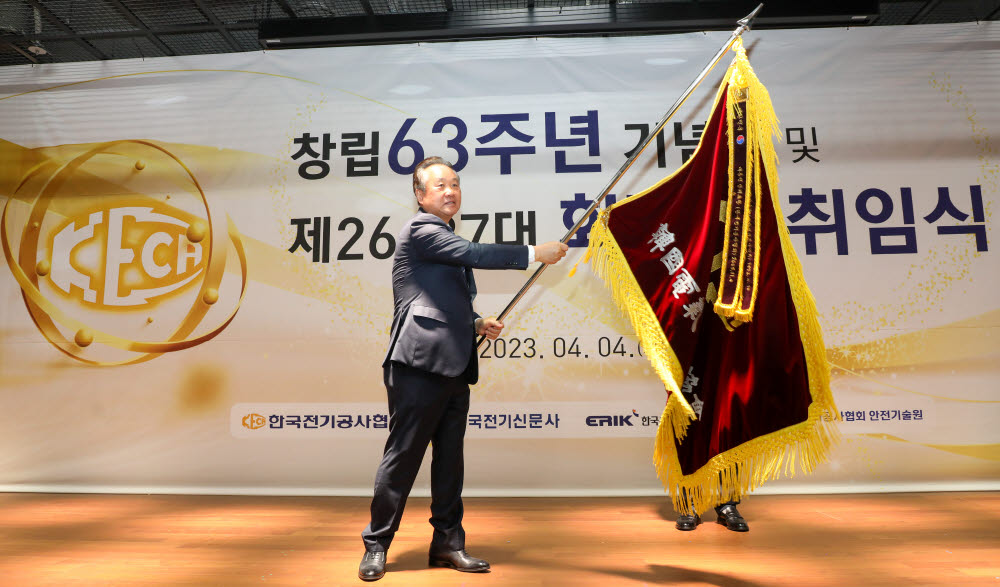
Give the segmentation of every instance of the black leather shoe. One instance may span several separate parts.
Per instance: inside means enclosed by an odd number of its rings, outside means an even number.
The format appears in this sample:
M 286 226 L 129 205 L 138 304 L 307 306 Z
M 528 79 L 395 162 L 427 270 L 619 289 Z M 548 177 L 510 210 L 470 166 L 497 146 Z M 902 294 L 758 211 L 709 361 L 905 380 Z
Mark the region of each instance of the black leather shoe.
M 464 572 L 488 572 L 491 568 L 487 561 L 469 556 L 464 549 L 451 551 L 441 551 L 432 549 L 429 554 L 429 566 L 434 567 L 441 567 L 452 568 Z
M 696 515 L 680 514 L 677 518 L 675 526 L 679 531 L 693 531 L 701 522 L 700 516 Z
M 386 552 L 378 552 L 366 551 L 360 563 L 358 574 L 359 578 L 365 581 L 375 581 L 381 579 L 385 574 Z
M 738 511 L 735 505 L 727 504 L 716 510 L 717 516 L 717 523 L 723 525 L 729 530 L 737 532 L 745 532 L 749 531 L 748 524 Z

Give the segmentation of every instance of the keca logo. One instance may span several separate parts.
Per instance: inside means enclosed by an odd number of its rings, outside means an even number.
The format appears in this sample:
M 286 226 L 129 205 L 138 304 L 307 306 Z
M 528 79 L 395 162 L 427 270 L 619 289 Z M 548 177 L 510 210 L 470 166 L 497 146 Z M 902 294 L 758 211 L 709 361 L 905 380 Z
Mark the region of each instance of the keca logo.
M 242 420 L 242 425 L 246 428 L 253 430 L 261 428 L 265 425 L 266 421 L 265 417 L 256 413 L 252 413 L 245 416 Z
M 49 278 L 59 291 L 88 303 L 110 308 L 143 306 L 161 297 L 166 296 L 190 283 L 204 271 L 205 261 L 203 242 L 207 233 L 204 221 L 178 218 L 177 211 L 165 211 L 160 205 L 149 206 L 132 205 L 97 209 L 67 220 L 53 232 L 49 248 L 51 255 Z
M 157 143 L 141 140 L 125 140 L 89 145 L 59 147 L 59 153 L 77 151 L 64 159 L 45 159 L 25 171 L 4 207 L 0 223 L 0 241 L 7 262 L 22 291 L 26 307 L 44 337 L 60 351 L 80 361 L 97 365 L 120 365 L 148 360 L 162 353 L 186 349 L 212 339 L 232 321 L 245 295 L 247 279 L 246 257 L 241 238 L 232 220 L 209 209 L 209 201 L 194 174 L 178 157 Z M 227 301 L 212 315 L 219 315 L 215 327 L 205 330 L 198 327 L 220 299 Z M 240 262 L 239 283 L 224 274 L 230 253 Z

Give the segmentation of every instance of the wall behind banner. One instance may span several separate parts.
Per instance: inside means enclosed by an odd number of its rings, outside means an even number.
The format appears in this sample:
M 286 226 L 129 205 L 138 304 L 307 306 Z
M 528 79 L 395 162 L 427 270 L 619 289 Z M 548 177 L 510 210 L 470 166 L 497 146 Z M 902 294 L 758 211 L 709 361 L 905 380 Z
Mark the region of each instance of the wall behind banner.
M 414 161 L 435 153 L 460 168 L 465 197 L 457 232 L 483 242 L 536 243 L 560 238 L 662 114 L 726 39 L 725 33 L 649 37 L 515 40 L 327 49 L 1 68 L 0 78 L 0 191 L 6 266 L 0 268 L 0 486 L 4 489 L 368 494 L 387 431 L 381 364 L 392 312 L 390 269 L 396 233 L 415 208 L 408 175 Z M 1000 488 L 1000 263 L 996 248 L 1000 163 L 995 135 L 1000 129 L 1000 25 L 982 24 L 749 32 L 744 40 L 756 72 L 768 88 L 782 125 L 778 190 L 788 226 L 820 312 L 844 438 L 817 474 L 770 483 L 761 492 Z M 627 323 L 587 265 L 568 277 L 586 242 L 585 231 L 575 238 L 568 261 L 548 270 L 508 319 L 505 337 L 482 351 L 482 381 L 474 389 L 467 445 L 467 494 L 661 494 L 652 464 L 653 435 L 666 396 Z M 616 199 L 639 191 L 680 167 L 697 142 L 728 56 L 614 190 Z M 479 312 L 497 314 L 529 276 L 529 272 L 477 272 Z M 616 416 L 617 426 L 589 426 L 592 415 Z M 423 470 L 417 492 L 429 484 Z

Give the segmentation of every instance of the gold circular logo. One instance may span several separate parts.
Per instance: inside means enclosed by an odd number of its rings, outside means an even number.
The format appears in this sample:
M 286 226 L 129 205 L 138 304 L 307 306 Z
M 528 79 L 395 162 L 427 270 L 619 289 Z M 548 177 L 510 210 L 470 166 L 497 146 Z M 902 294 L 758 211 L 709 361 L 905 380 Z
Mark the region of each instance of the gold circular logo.
M 5 258 L 20 287 L 26 307 L 43 336 L 60 351 L 76 360 L 95 365 L 118 365 L 144 362 L 164 353 L 190 348 L 214 338 L 233 320 L 245 296 L 247 280 L 246 256 L 242 240 L 230 217 L 213 214 L 202 186 L 187 165 L 163 146 L 148 140 L 119 140 L 92 145 L 59 147 L 60 158 L 45 159 L 27 171 L 6 203 L 0 221 L 0 237 Z M 239 284 L 224 275 L 230 253 L 240 263 Z M 219 313 L 217 326 L 206 330 L 198 328 L 210 312 Z M 10 226 L 21 226 L 19 236 Z

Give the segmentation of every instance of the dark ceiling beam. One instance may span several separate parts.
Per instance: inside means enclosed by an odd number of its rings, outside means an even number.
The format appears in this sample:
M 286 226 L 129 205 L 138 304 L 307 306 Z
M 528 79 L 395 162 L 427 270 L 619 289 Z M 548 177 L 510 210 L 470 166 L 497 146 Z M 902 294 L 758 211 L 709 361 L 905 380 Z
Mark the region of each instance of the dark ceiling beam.
M 369 0 L 359 0 L 362 7 L 367 15 L 372 16 L 375 14 L 374 10 Z
M 36 9 L 58 28 L 67 33 L 68 40 L 72 40 L 76 42 L 92 55 L 101 60 L 107 60 L 110 58 L 101 51 L 86 41 L 79 35 L 69 27 L 57 16 L 46 8 L 37 0 L 26 0 L 26 2 Z
M 287 2 L 286 0 L 273 0 L 286 15 L 287 17 L 292 18 L 298 18 L 298 17 L 292 8 Z M 258 42 L 259 42 L 262 49 L 266 49 L 263 43 L 262 44 L 258 38 Z M 270 12 L 270 6 L 269 1 L 267 5 L 268 7 L 267 14 L 271 13 Z M 266 17 L 262 17 L 261 21 Z
M 234 52 L 238 52 L 243 49 L 234 38 L 226 27 L 208 7 L 204 3 L 202 0 L 192 0 L 197 7 L 216 28 L 218 33 L 220 33 L 230 47 Z
M 940 4 L 941 0 L 928 0 L 910 19 L 906 24 L 919 24 Z
M 106 0 L 119 14 L 140 31 L 144 33 L 148 40 L 167 56 L 175 56 L 176 54 L 154 34 L 150 30 L 147 26 L 126 7 L 118 0 Z
M 555 8 L 530 8 L 505 10 L 444 12 L 327 18 L 272 19 L 262 21 L 257 35 L 266 48 L 356 45 L 551 35 L 680 32 L 730 29 L 753 8 L 752 3 L 737 0 L 699 1 L 651 4 L 599 5 Z M 823 3 L 794 0 L 769 0 L 752 25 L 756 28 L 865 25 L 878 13 L 878 0 L 843 0 Z
M 87 38 L 104 39 L 117 39 L 144 36 L 148 33 L 155 35 L 216 32 L 218 28 L 210 24 L 197 24 L 195 25 L 180 25 L 142 30 L 113 31 L 83 35 Z M 30 40 L 49 41 L 79 40 L 81 36 L 75 33 L 68 34 L 16 35 L 0 35 L 0 41 L 13 42 Z M 256 30 L 258 25 L 254 22 L 243 22 L 227 26 L 229 30 Z
M 292 7 L 288 4 L 286 0 L 272 0 L 277 4 L 281 10 L 285 12 L 287 16 L 292 18 L 296 18 L 297 16 Z
M 23 50 L 14 43 L 5 43 L 15 51 L 34 64 L 39 64 L 38 59 L 28 51 Z

